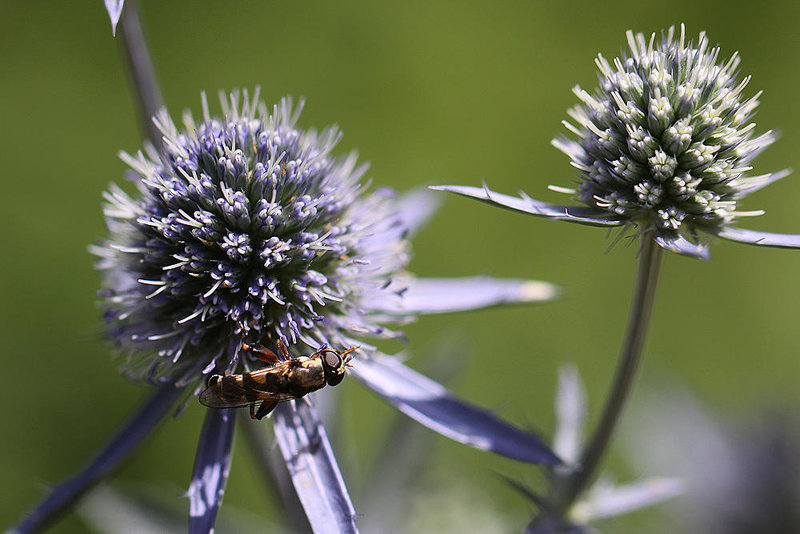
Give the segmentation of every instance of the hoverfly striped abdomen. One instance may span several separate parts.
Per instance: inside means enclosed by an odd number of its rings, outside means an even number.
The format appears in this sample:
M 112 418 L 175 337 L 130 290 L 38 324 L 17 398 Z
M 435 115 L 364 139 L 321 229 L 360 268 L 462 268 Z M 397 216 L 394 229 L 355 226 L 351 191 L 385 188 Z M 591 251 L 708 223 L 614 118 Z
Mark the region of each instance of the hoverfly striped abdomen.
M 309 356 L 291 357 L 284 345 L 279 342 L 279 347 L 285 360 L 279 361 L 273 352 L 258 346 L 253 346 L 243 343 L 242 347 L 272 365 L 254 371 L 233 375 L 212 375 L 209 379 L 207 387 L 199 396 L 200 402 L 207 407 L 218 408 L 227 408 L 249 406 L 252 418 L 260 419 L 270 413 L 279 402 L 300 398 L 327 385 L 336 386 L 343 380 L 354 347 L 341 352 L 328 348 L 322 349 Z M 258 402 L 262 402 L 257 411 L 254 405 Z

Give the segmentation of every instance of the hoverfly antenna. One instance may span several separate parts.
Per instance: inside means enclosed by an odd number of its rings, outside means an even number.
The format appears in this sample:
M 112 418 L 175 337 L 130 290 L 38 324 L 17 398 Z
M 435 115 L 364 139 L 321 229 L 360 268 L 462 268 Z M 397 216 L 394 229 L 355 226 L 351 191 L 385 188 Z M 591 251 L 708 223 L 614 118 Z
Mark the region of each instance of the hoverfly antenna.
M 348 349 L 340 353 L 339 352 L 339 356 L 343 358 L 343 362 L 345 366 L 350 367 L 351 365 L 350 363 L 353 358 L 351 353 L 360 348 L 360 346 L 356 346 Z

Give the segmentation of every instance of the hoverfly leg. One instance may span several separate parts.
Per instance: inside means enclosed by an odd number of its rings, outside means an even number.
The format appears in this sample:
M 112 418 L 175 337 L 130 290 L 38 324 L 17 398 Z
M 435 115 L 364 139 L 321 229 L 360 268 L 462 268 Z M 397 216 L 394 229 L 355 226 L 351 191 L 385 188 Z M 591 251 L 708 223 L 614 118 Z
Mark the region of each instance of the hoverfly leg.
M 279 339 L 277 342 L 279 349 L 284 360 L 287 360 L 291 358 L 287 348 L 283 341 Z
M 353 357 L 351 354 L 354 351 L 360 348 L 360 346 L 354 346 L 342 352 L 339 352 L 338 355 L 343 359 L 344 363 L 347 367 L 351 367 L 350 363 Z
M 256 419 L 256 415 L 254 410 L 255 408 L 255 402 L 251 402 L 249 405 L 249 409 L 250 417 L 253 421 L 254 420 Z
M 254 416 L 255 419 L 261 420 L 272 412 L 278 404 L 278 400 L 268 399 L 264 399 L 261 403 L 257 411 Z M 251 406 L 251 415 L 252 413 L 252 408 L 254 402 Z
M 262 361 L 272 366 L 278 363 L 279 360 L 276 354 L 272 351 L 260 345 L 251 345 L 242 340 L 241 346 L 242 350 L 249 352 Z

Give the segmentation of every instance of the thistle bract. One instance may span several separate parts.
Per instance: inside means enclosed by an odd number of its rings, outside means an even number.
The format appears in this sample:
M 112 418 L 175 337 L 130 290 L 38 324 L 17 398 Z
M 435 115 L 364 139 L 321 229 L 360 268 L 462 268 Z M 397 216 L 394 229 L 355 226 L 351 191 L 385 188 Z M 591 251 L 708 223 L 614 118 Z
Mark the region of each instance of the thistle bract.
M 758 104 L 758 95 L 748 99 L 742 96 L 750 77 L 738 81 L 736 75 L 739 59 L 736 53 L 724 63 L 718 63 L 719 47 L 710 48 L 704 33 L 700 34 L 697 44 L 686 42 L 682 26 L 679 37 L 671 27 L 657 44 L 654 34 L 647 42 L 644 35 L 627 32 L 631 54 L 610 62 L 598 55 L 600 86 L 591 94 L 577 87 L 573 90 L 583 103 L 569 111 L 575 124 L 564 123 L 578 138 L 574 141 L 562 137 L 553 143 L 569 156 L 582 175 L 577 195 L 582 202 L 644 227 L 654 227 L 662 234 L 718 229 L 737 217 L 737 199 L 775 177 L 748 175 L 751 160 L 775 139 L 770 132 L 754 137 L 754 124 L 749 122 Z
M 742 95 L 750 77 L 737 81 L 738 57 L 736 53 L 726 62 L 718 64 L 719 47 L 710 48 L 703 32 L 696 43 L 686 41 L 683 25 L 679 37 L 671 27 L 656 45 L 655 33 L 647 42 L 643 34 L 627 33 L 631 54 L 610 62 L 598 55 L 600 85 L 592 95 L 578 87 L 573 90 L 582 102 L 569 112 L 575 124 L 564 123 L 577 138 L 558 137 L 552 143 L 570 157 L 572 164 L 582 175 L 577 190 L 551 186 L 552 190 L 573 194 L 586 206 L 558 205 L 536 200 L 521 192 L 520 198 L 493 192 L 485 183 L 483 188 L 453 185 L 431 186 L 435 189 L 447 191 L 526 214 L 592 226 L 615 226 L 634 227 L 665 249 L 688 256 L 709 259 L 708 242 L 699 240 L 702 233 L 748 244 L 800 249 L 800 236 L 736 228 L 737 217 L 760 214 L 764 211 L 738 211 L 738 200 L 789 174 L 785 171 L 755 176 L 749 174 L 751 161 L 776 138 L 770 131 L 755 137 L 755 125 L 749 121 L 758 105 L 758 94 L 748 99 Z
M 222 99 L 223 117 L 212 117 L 203 98 L 203 121 L 197 122 L 187 113 L 180 131 L 163 111 L 156 120 L 163 135 L 161 143 L 136 156 L 121 155 L 134 171 L 139 195 L 130 196 L 115 186 L 106 195 L 105 218 L 111 237 L 94 251 L 102 257 L 97 267 L 105 273 L 107 316 L 113 338 L 131 355 L 128 372 L 138 378 L 188 383 L 213 371 L 249 366 L 248 356 L 238 350 L 243 338 L 272 343 L 282 340 L 288 346 L 352 346 L 354 335 L 388 336 L 393 333 L 372 322 L 361 303 L 373 292 L 385 288 L 392 275 L 402 270 L 408 258 L 401 222 L 390 191 L 365 192 L 359 181 L 366 167 L 356 167 L 355 155 L 340 160 L 329 154 L 339 138 L 336 128 L 306 132 L 295 126 L 299 110 L 292 110 L 291 100 L 283 100 L 270 114 L 257 95 L 251 100 L 245 92 L 241 102 L 238 93 Z

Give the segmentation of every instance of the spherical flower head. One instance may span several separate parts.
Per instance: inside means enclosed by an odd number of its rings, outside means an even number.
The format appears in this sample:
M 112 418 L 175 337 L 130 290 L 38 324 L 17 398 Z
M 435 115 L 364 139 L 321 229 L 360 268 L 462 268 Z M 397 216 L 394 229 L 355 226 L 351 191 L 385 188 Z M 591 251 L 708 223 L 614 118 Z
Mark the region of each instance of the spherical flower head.
M 392 275 L 402 275 L 409 256 L 392 194 L 384 190 L 368 193 L 360 182 L 365 166 L 356 167 L 355 154 L 340 160 L 330 154 L 340 135 L 333 126 L 319 133 L 296 128 L 298 112 L 286 98 L 269 114 L 265 105 L 245 92 L 241 101 L 238 93 L 221 97 L 223 116 L 213 118 L 203 97 L 203 120 L 197 123 L 187 111 L 180 131 L 164 111 L 155 121 L 163 134 L 162 141 L 135 156 L 121 155 L 133 170 L 139 193 L 133 197 L 114 186 L 106 196 L 105 215 L 110 237 L 94 249 L 104 276 L 106 314 L 112 338 L 130 357 L 126 372 L 136 378 L 190 384 L 210 373 L 252 367 L 251 355 L 239 350 L 242 340 L 274 345 L 279 340 L 291 347 L 317 348 L 323 345 L 344 348 L 355 345 L 354 336 L 389 336 L 395 334 L 375 323 L 364 309 L 372 294 L 386 287 Z
M 748 176 L 753 158 L 775 140 L 771 132 L 753 138 L 754 124 L 749 122 L 758 104 L 758 95 L 745 100 L 742 95 L 750 77 L 737 81 L 738 56 L 734 54 L 727 62 L 718 63 L 719 47 L 710 48 L 704 32 L 700 34 L 697 44 L 686 41 L 682 25 L 679 37 L 671 27 L 656 44 L 655 34 L 647 41 L 644 35 L 627 32 L 631 54 L 610 62 L 598 55 L 600 85 L 592 95 L 576 86 L 575 93 L 583 103 L 569 112 L 576 125 L 565 123 L 577 137 L 575 141 L 564 138 L 555 140 L 554 144 L 569 156 L 582 177 L 577 194 L 580 201 L 644 228 L 654 228 L 661 234 L 695 233 L 695 229 L 714 230 L 726 225 L 736 217 L 737 200 L 769 180 L 769 176 Z

